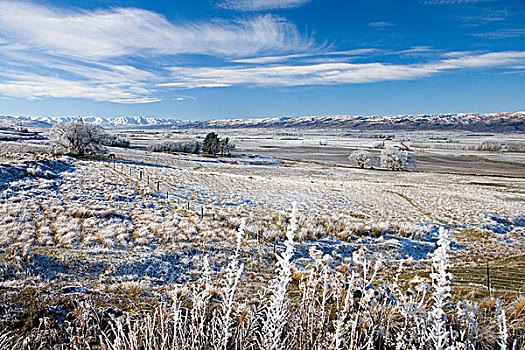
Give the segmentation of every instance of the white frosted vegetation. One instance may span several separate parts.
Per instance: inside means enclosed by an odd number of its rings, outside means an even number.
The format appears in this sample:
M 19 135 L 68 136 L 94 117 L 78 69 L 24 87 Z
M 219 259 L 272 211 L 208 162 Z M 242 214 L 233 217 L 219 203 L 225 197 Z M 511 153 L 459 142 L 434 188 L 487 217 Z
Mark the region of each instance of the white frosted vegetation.
M 380 283 L 378 277 L 384 270 L 383 259 L 369 260 L 362 251 L 357 251 L 343 273 L 330 269 L 320 251 L 311 250 L 312 263 L 297 277 L 291 275 L 293 264 L 290 260 L 293 252 L 294 214 L 292 214 L 287 235 L 287 249 L 277 260 L 277 273 L 272 280 L 259 284 L 260 291 L 241 298 L 234 297 L 243 289 L 243 266 L 239 254 L 243 231 L 242 226 L 238 231 L 236 249 L 230 254 L 228 266 L 215 279 L 207 258 L 203 258 L 202 277 L 190 285 L 173 288 L 171 302 L 159 305 L 153 312 L 134 314 L 126 313 L 111 320 L 108 328 L 96 330 L 101 334 L 96 341 L 103 349 L 195 349 L 218 348 L 251 349 L 424 349 L 430 350 L 492 348 L 506 349 L 509 334 L 503 309 L 498 299 L 495 311 L 481 318 L 475 308 L 461 302 L 455 308 L 446 303 L 450 276 L 446 271 L 448 255 L 449 233 L 441 229 L 439 245 L 433 255 L 433 263 L 438 271 L 434 277 L 438 280 L 432 288 L 427 282 L 418 283 L 414 289 L 407 288 L 399 278 L 404 269 L 402 262 L 391 280 Z M 523 345 L 523 341 L 515 336 L 514 347 Z M 294 281 L 298 282 L 298 290 L 289 284 Z M 6 343 L 12 339 L 4 335 Z M 495 335 L 491 329 L 497 328 Z
M 506 200 L 510 196 L 520 195 L 503 187 L 476 186 L 471 184 L 475 179 L 450 175 L 437 175 L 430 178 L 423 174 L 376 175 L 331 173 L 323 169 L 290 168 L 271 168 L 188 161 L 182 157 L 142 154 L 146 161 L 161 164 L 157 166 L 137 163 L 115 163 L 78 162 L 53 181 L 35 174 L 16 178 L 3 185 L 0 199 L 3 215 L 0 219 L 0 244 L 7 246 L 15 243 L 35 245 L 57 245 L 65 247 L 124 247 L 172 245 L 182 240 L 188 241 L 200 238 L 213 241 L 232 236 L 239 218 L 246 217 L 246 236 L 266 245 L 284 239 L 286 227 L 286 208 L 289 198 L 295 198 L 300 204 L 300 215 L 295 238 L 300 241 L 313 241 L 329 237 L 359 244 L 359 236 L 401 236 L 422 242 L 441 225 L 463 229 L 473 229 L 488 233 L 492 231 L 519 235 L 524 226 L 495 224 L 494 217 L 506 219 L 522 215 L 519 201 Z M 389 237 L 385 242 L 395 244 Z
M 383 174 L 349 173 L 332 168 L 291 166 L 273 168 L 210 162 L 194 157 L 143 154 L 141 162 L 87 162 L 70 160 L 64 171 L 51 167 L 54 178 L 49 180 L 43 171 L 2 178 L 0 201 L 0 246 L 6 251 L 36 252 L 33 262 L 42 268 L 42 282 L 59 284 L 80 277 L 66 275 L 69 259 L 86 270 L 93 269 L 94 288 L 106 292 L 129 290 L 152 291 L 157 298 L 158 287 L 178 283 L 169 303 L 164 300 L 153 313 L 128 314 L 113 320 L 98 339 L 103 349 L 130 349 L 165 348 L 365 349 L 379 346 L 402 349 L 438 349 L 454 346 L 459 349 L 471 349 L 488 329 L 491 339 L 510 346 L 516 328 L 507 321 L 504 304 L 491 318 L 481 318 L 471 302 L 450 303 L 450 244 L 458 242 L 450 234 L 473 228 L 498 244 L 507 239 L 505 255 L 520 250 L 523 226 L 509 222 L 503 238 L 492 216 L 505 219 L 522 215 L 521 202 L 508 200 L 509 196 L 522 196 L 507 187 L 477 186 L 475 177 L 410 173 Z M 399 277 L 407 266 L 428 258 L 428 253 L 434 251 L 436 237 L 439 245 L 432 258 L 435 271 L 433 288 L 423 279 L 413 284 L 404 284 Z M 11 277 L 13 266 L 2 268 L 4 287 L 38 280 L 19 257 L 20 265 L 17 276 Z M 290 198 L 296 199 L 299 204 L 289 215 Z M 469 246 L 454 245 L 454 249 L 466 255 Z M 399 266 L 394 276 L 392 265 Z

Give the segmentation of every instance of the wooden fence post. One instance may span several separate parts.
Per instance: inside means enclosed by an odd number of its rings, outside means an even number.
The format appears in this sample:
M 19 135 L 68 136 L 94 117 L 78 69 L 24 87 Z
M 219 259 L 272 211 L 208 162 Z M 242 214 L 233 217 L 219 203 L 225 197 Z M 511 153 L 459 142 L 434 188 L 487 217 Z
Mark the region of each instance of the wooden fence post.
M 488 261 L 486 265 L 487 281 L 487 288 L 489 292 L 489 295 L 491 295 L 491 289 L 490 272 L 489 265 Z

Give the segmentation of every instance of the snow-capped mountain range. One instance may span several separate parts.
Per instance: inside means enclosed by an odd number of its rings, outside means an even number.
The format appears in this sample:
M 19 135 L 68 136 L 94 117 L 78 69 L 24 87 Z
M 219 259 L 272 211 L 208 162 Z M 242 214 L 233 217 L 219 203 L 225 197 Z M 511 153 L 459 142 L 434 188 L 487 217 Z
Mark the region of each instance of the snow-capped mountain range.
M 127 117 L 107 118 L 95 116 L 95 117 L 87 116 L 89 117 L 81 117 L 85 122 L 99 125 L 105 127 L 132 126 L 170 125 L 177 121 L 170 119 L 163 119 L 139 116 Z M 50 127 L 57 123 L 69 122 L 78 120 L 79 116 L 63 116 L 59 117 L 51 116 L 0 116 L 0 120 L 4 121 L 8 121 L 26 126 Z
M 234 128 L 319 128 L 385 130 L 451 130 L 456 129 L 473 131 L 494 132 L 525 132 L 525 111 L 518 112 L 481 114 L 466 113 L 435 115 L 407 115 L 385 116 L 348 116 L 344 115 L 324 116 L 283 117 L 248 119 L 224 119 L 189 121 L 138 116 L 132 117 L 105 118 L 101 117 L 82 117 L 85 122 L 92 123 L 105 127 L 112 128 L 141 127 L 213 129 Z M 35 117 L 13 116 L 0 116 L 0 124 L 21 125 L 28 127 L 50 127 L 56 123 L 76 121 L 80 117 Z

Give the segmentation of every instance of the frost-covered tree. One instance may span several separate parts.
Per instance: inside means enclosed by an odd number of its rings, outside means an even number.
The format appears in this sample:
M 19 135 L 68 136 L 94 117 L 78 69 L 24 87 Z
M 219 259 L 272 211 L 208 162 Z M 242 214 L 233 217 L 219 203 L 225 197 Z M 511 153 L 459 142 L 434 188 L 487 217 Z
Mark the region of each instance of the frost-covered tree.
M 220 140 L 219 144 L 219 148 L 221 155 L 222 156 L 230 156 L 232 152 L 235 148 L 235 144 L 231 143 L 228 137 L 221 139 Z
M 365 150 L 357 150 L 353 152 L 348 157 L 351 162 L 358 165 L 359 167 L 364 168 L 365 166 L 369 166 L 372 161 L 373 157 L 371 153 Z
M 411 168 L 416 169 L 416 159 L 413 153 L 400 149 L 396 147 L 390 147 L 385 149 L 381 153 L 380 161 L 381 167 L 386 168 L 392 170 L 405 170 Z
M 95 125 L 87 124 L 81 119 L 76 120 L 78 121 L 62 123 L 58 123 L 53 126 L 51 130 L 51 136 L 56 146 L 60 151 L 81 156 L 90 153 L 101 153 L 104 149 L 102 145 L 102 140 L 106 139 L 107 135 L 101 127 Z

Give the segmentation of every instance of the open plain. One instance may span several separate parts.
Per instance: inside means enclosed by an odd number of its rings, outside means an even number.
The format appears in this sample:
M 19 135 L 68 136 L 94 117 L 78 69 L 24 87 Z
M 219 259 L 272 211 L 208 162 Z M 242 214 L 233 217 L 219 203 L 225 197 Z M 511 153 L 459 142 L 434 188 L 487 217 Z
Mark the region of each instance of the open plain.
M 176 286 L 189 286 L 200 281 L 206 269 L 214 279 L 221 277 L 235 253 L 244 266 L 239 292 L 241 297 L 262 289 L 275 278 L 274 265 L 287 248 L 285 243 L 293 202 L 297 206 L 293 253 L 290 260 L 294 280 L 300 283 L 302 274 L 320 263 L 336 275 L 359 265 L 356 256 L 383 262 L 372 285 L 389 282 L 394 278 L 407 288 L 418 283 L 431 283 L 432 258 L 442 228 L 451 232 L 450 249 L 453 295 L 481 304 L 494 294 L 519 309 L 525 294 L 525 155 L 521 153 L 478 151 L 476 147 L 483 142 L 494 140 L 510 143 L 524 143 L 523 134 L 468 134 L 464 132 L 367 132 L 334 130 L 274 129 L 243 129 L 221 130 L 221 136 L 229 136 L 237 149 L 231 157 L 215 157 L 177 153 L 150 152 L 145 147 L 160 142 L 202 139 L 210 130 L 194 129 L 119 129 L 110 131 L 131 141 L 131 148 L 109 148 L 105 156 L 76 158 L 52 155 L 46 129 L 38 130 L 43 139 L 3 142 L 0 206 L 1 305 L 6 316 L 1 322 L 3 328 L 15 332 L 34 328 L 43 315 L 57 322 L 81 301 L 111 313 L 133 312 L 155 309 Z M 377 167 L 358 168 L 347 157 L 355 149 L 366 149 L 379 156 L 382 148 L 396 146 L 405 147 L 416 154 L 417 168 L 406 171 L 391 171 Z

